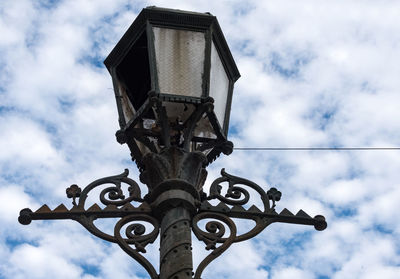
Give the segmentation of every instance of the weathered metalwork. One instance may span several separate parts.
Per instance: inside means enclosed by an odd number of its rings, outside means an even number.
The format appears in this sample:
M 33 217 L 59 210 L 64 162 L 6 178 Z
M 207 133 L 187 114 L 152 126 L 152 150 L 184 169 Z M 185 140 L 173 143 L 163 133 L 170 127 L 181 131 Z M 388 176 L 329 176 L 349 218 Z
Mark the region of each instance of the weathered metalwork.
M 193 278 L 199 279 L 206 266 L 228 249 L 233 243 L 243 241 L 256 236 L 272 223 L 277 222 L 311 225 L 318 230 L 324 230 L 327 225 L 323 216 L 318 215 L 313 218 L 301 210 L 295 215 L 285 208 L 279 213 L 275 212 L 276 202 L 281 199 L 281 194 L 275 187 L 265 192 L 262 187 L 249 180 L 231 175 L 221 169 L 221 177 L 212 182 L 209 195 L 203 193 L 202 187 L 205 177 L 201 164 L 196 168 L 191 164 L 187 165 L 191 169 L 197 169 L 198 177 L 187 177 L 189 171 L 183 172 L 182 168 L 188 160 L 201 161 L 198 153 L 190 154 L 175 148 L 163 155 L 177 159 L 158 169 L 164 169 L 164 173 L 158 173 L 164 182 L 154 182 L 163 190 L 158 190 L 157 197 L 163 197 L 161 202 L 151 195 L 154 188 L 143 198 L 138 184 L 128 177 L 128 169 L 119 175 L 99 179 L 91 183 L 82 190 L 75 184 L 66 189 L 67 197 L 72 199 L 72 208 L 68 209 L 62 203 L 52 211 L 46 204 L 33 213 L 30 209 L 24 209 L 20 212 L 19 223 L 26 225 L 34 220 L 71 219 L 78 222 L 94 235 L 107 241 L 116 243 L 128 254 L 143 266 L 151 278 L 192 278 L 193 266 L 192 262 L 191 229 L 199 240 L 205 243 L 205 249 L 212 251 L 198 266 Z M 159 234 L 161 246 L 160 253 L 160 274 L 157 273 L 153 266 L 143 255 L 146 251 L 145 247 L 156 240 Z M 95 225 L 94 221 L 103 218 L 119 218 L 114 227 L 114 235 L 107 234 Z M 96 203 L 87 208 L 86 201 L 91 191 L 105 185 L 114 184 L 101 190 L 99 198 L 102 208 Z M 248 232 L 238 235 L 235 219 L 253 220 L 256 224 Z M 255 191 L 261 201 L 262 209 L 248 204 L 252 196 L 245 187 Z M 148 163 L 166 164 L 165 158 L 156 157 L 157 159 L 152 158 Z M 199 222 L 205 219 L 215 219 L 206 224 L 204 229 L 199 227 Z M 150 224 L 153 228 L 148 234 L 142 223 Z M 190 193 L 193 202 L 188 202 L 188 196 L 181 193 Z M 122 185 L 129 185 L 125 195 Z M 211 205 L 211 200 L 218 200 L 219 204 Z M 121 233 L 121 229 L 126 226 L 124 237 Z M 224 183 L 229 185 L 224 193 Z M 185 177 L 194 183 L 189 184 Z M 230 230 L 228 234 L 224 225 Z M 135 208 L 134 203 L 140 204 Z M 162 193 L 169 193 L 165 197 Z
M 222 168 L 221 177 L 212 182 L 208 196 L 202 189 L 207 176 L 206 166 L 212 162 L 222 153 L 229 155 L 233 149 L 233 143 L 227 140 L 230 108 L 234 83 L 240 76 L 216 18 L 208 13 L 203 14 L 150 7 L 143 10 L 107 58 L 105 63 L 112 77 L 121 128 L 116 134 L 118 143 L 127 143 L 140 171 L 140 181 L 147 185 L 147 193 L 143 197 L 138 183 L 128 177 L 128 169 L 121 174 L 96 180 L 82 189 L 74 184 L 66 189 L 67 197 L 73 200 L 71 210 L 62 203 L 52 211 L 46 204 L 34 212 L 28 208 L 21 210 L 18 221 L 25 226 L 34 220 L 71 219 L 78 222 L 94 235 L 106 241 L 116 243 L 145 269 L 151 279 L 176 279 L 189 278 L 200 279 L 205 268 L 233 244 L 256 236 L 271 224 L 276 222 L 312 225 L 318 230 L 324 230 L 327 225 L 323 216 L 318 215 L 313 218 L 301 210 L 295 215 L 285 208 L 279 213 L 275 212 L 276 204 L 281 198 L 281 193 L 274 187 L 267 191 L 252 181 L 228 174 Z M 155 28 L 180 30 L 201 33 L 205 42 L 203 63 L 193 72 L 201 75 L 201 92 L 173 92 L 160 90 L 155 53 Z M 192 231 L 210 253 L 201 262 L 194 273 L 192 257 Z M 160 235 L 160 269 L 158 273 L 145 256 L 146 246 L 154 242 Z M 226 78 L 225 89 L 217 86 L 214 92 L 210 89 L 219 76 L 212 78 L 212 51 L 219 66 Z M 113 234 L 107 233 L 94 223 L 103 217 L 115 220 Z M 248 231 L 238 235 L 237 219 L 254 221 L 254 226 Z M 101 190 L 98 196 L 99 202 L 87 206 L 88 195 Z M 177 107 L 182 108 L 180 114 L 174 114 Z M 252 205 L 252 198 L 260 199 Z M 223 192 L 225 183 L 229 186 Z M 215 103 L 211 96 L 217 97 Z M 167 109 L 173 116 L 168 115 Z
M 197 144 L 196 150 L 200 152 L 209 150 L 205 158 L 204 165 L 206 166 L 211 163 L 219 157 L 221 153 L 228 155 L 232 153 L 233 149 L 233 143 L 227 140 L 225 135 L 219 131 L 218 124 L 212 114 L 213 110 L 213 101 L 211 97 L 203 98 L 200 103 L 196 104 L 192 113 L 188 119 L 184 122 L 171 125 L 167 120 L 166 112 L 162 102 L 166 97 L 160 95 L 150 91 L 149 96 L 149 100 L 145 102 L 125 128 L 117 131 L 116 135 L 117 141 L 121 144 L 127 143 L 131 151 L 132 158 L 136 163 L 140 171 L 145 170 L 144 157 L 148 154 L 157 154 L 163 150 L 173 146 L 179 147 L 189 152 L 193 143 Z M 199 138 L 193 135 L 199 122 L 202 118 L 206 118 L 210 119 L 211 125 L 215 127 L 216 131 L 216 138 Z M 152 110 L 158 120 L 155 125 L 151 130 L 138 127 L 139 120 L 150 110 Z M 138 148 L 138 142 L 149 149 L 149 153 L 145 154 Z
M 69 209 L 62 203 L 52 211 L 46 204 L 33 213 L 30 209 L 24 209 L 20 212 L 19 221 L 22 224 L 27 225 L 33 220 L 70 219 L 77 221 L 90 232 L 94 235 L 104 240 L 118 244 L 123 250 L 142 265 L 147 271 L 152 279 L 158 278 L 158 274 L 150 262 L 141 254 L 146 252 L 145 248 L 149 243 L 153 243 L 156 239 L 159 233 L 159 223 L 157 219 L 153 217 L 151 207 L 141 196 L 140 186 L 133 180 L 127 177 L 129 173 L 127 168 L 122 174 L 99 179 L 89 184 L 82 190 L 75 184 L 66 189 L 67 197 L 72 199 L 73 208 Z M 106 233 L 96 226 L 94 221 L 103 218 L 120 218 L 116 223 L 114 229 L 114 236 Z M 102 189 L 99 195 L 100 204 L 106 207 L 102 208 L 96 203 L 87 208 L 86 201 L 91 191 L 108 184 L 114 184 L 114 186 L 109 186 Z M 131 222 L 138 221 L 147 223 L 153 226 L 153 230 L 148 234 L 143 224 Z M 122 183 L 129 185 L 126 197 L 122 187 Z M 125 236 L 122 236 L 120 231 L 124 225 L 128 225 L 125 231 Z M 131 202 L 140 202 L 140 206 L 135 207 Z M 78 203 L 75 202 L 78 197 Z
M 206 250 L 213 250 L 199 265 L 195 273 L 194 278 L 196 279 L 200 279 L 202 273 L 208 264 L 212 262 L 216 258 L 220 256 L 223 252 L 227 250 L 234 241 L 236 236 L 236 226 L 232 219 L 224 214 L 219 213 L 211 211 L 206 212 L 201 212 L 195 216 L 194 216 L 192 224 L 194 234 L 195 234 L 198 239 L 206 244 Z M 205 225 L 205 231 L 199 228 L 197 224 L 199 221 L 206 218 L 208 219 L 210 218 L 220 220 L 218 221 L 210 221 Z M 230 231 L 229 237 L 225 238 L 224 239 L 225 231 L 224 223 L 227 225 Z M 217 243 L 222 243 L 219 247 L 215 247 Z
M 192 278 L 193 266 L 192 255 L 191 224 L 192 214 L 185 207 L 175 207 L 167 212 L 161 222 L 160 241 L 160 279 L 175 278 Z

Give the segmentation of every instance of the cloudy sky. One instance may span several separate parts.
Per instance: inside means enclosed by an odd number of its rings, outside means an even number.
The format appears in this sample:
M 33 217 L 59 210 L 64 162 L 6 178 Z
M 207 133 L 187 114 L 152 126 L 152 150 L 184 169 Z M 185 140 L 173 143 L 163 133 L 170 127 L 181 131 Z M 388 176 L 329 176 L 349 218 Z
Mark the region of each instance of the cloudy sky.
M 1 0 L 0 8 L 0 279 L 66 278 L 71 279 L 146 278 L 144 271 L 116 245 L 95 238 L 77 223 L 70 221 L 37 221 L 28 226 L 21 226 L 17 221 L 19 210 L 26 207 L 35 210 L 45 203 L 54 208 L 61 203 L 71 206 L 64 189 L 75 182 L 83 187 L 95 179 L 120 173 L 127 167 L 130 171 L 130 177 L 137 180 L 139 174 L 130 159 L 128 148 L 117 143 L 113 134 L 118 129 L 117 114 L 111 80 L 102 62 L 143 7 L 150 5 L 211 13 L 217 16 L 242 76 L 236 84 L 232 108 L 229 137 L 237 147 L 400 147 L 400 2 L 395 0 L 349 1 L 345 0 L 325 1 L 312 0 L 292 1 L 194 1 L 162 0 L 158 1 L 92 0 L 49 1 Z M 283 224 L 273 224 L 251 241 L 235 244 L 205 271 L 203 278 L 308 279 L 382 278 L 389 279 L 400 278 L 400 151 L 237 151 L 228 157 L 221 157 L 208 168 L 207 188 L 223 166 L 230 173 L 253 180 L 265 189 L 275 185 L 284 194 L 277 206 L 278 212 L 285 207 L 294 212 L 302 209 L 313 216 L 321 213 L 328 219 L 328 228 L 320 233 L 311 227 Z M 199 262 L 205 254 L 203 245 L 194 239 L 195 263 Z M 158 266 L 157 241 L 148 252 L 149 258 Z

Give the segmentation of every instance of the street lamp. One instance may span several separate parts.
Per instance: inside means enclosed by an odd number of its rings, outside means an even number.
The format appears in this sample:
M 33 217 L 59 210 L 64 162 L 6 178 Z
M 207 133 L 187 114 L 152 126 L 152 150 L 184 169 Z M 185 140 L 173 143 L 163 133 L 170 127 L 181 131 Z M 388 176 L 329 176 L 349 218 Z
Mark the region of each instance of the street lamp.
M 93 234 L 107 241 L 116 243 L 144 267 L 152 279 L 172 279 L 192 278 L 199 279 L 205 267 L 234 243 L 249 239 L 257 235 L 272 223 L 279 222 L 312 225 L 318 230 L 324 230 L 327 225 L 323 216 L 318 215 L 313 218 L 301 210 L 295 215 L 285 208 L 279 214 L 275 210 L 276 203 L 281 197 L 281 193 L 275 188 L 266 191 L 254 182 L 228 174 L 223 168 L 220 178 L 211 183 L 209 194 L 202 192 L 207 173 L 206 167 L 222 153 L 230 155 L 234 145 L 227 140 L 228 123 L 234 83 L 240 76 L 216 18 L 208 13 L 198 13 L 152 7 L 148 7 L 142 11 L 106 59 L 105 64 L 112 77 L 119 116 L 120 129 L 116 134 L 119 144 L 127 143 L 140 172 L 140 180 L 148 187 L 148 193 L 143 197 L 139 185 L 128 177 L 128 172 L 96 180 L 82 189 L 75 184 L 66 189 L 67 198 L 72 198 L 73 207 L 69 209 L 62 204 L 53 210 L 44 205 L 35 212 L 24 208 L 20 213 L 19 222 L 28 225 L 32 220 L 47 219 L 73 219 L 80 223 Z M 193 273 L 191 231 L 212 252 L 202 261 Z M 159 273 L 144 256 L 146 246 L 160 236 L 160 268 Z M 114 234 L 107 234 L 95 225 L 94 221 L 100 218 L 115 218 Z M 246 233 L 237 234 L 235 218 L 255 221 L 255 225 Z M 101 207 L 97 203 L 88 207 L 85 202 L 92 190 L 106 185 L 99 196 Z M 247 188 L 257 193 L 262 209 L 249 204 L 250 194 Z M 147 232 L 143 222 L 152 226 L 151 232 Z M 208 220 L 204 228 L 198 225 L 201 220 Z M 124 192 L 122 184 L 126 184 L 130 187 Z M 220 201 L 215 206 L 208 201 Z

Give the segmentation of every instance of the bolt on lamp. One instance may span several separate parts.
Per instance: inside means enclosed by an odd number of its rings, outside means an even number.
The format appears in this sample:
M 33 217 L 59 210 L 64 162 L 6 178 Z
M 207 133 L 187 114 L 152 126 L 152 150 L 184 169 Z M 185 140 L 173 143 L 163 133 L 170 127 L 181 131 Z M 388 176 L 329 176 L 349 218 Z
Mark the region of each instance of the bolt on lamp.
M 74 184 L 66 189 L 67 197 L 73 199 L 71 210 L 62 204 L 52 210 L 45 204 L 35 212 L 27 208 L 20 211 L 19 222 L 26 225 L 33 220 L 56 219 L 71 219 L 78 222 L 93 234 L 107 241 L 116 243 L 128 254 L 142 265 L 152 279 L 165 279 L 200 278 L 206 266 L 225 251 L 234 243 L 250 239 L 264 230 L 268 225 L 277 222 L 312 225 L 318 230 L 324 230 L 327 224 L 323 216 L 318 215 L 313 218 L 301 210 L 295 215 L 285 208 L 279 214 L 275 210 L 276 204 L 281 198 L 281 192 L 274 188 L 266 191 L 254 182 L 228 174 L 223 168 L 220 177 L 212 183 L 208 194 L 202 190 L 207 175 L 206 166 L 212 162 L 222 153 L 229 155 L 234 145 L 227 140 L 229 117 L 234 83 L 240 76 L 216 18 L 208 13 L 198 13 L 152 7 L 148 7 L 142 11 L 105 60 L 105 64 L 111 75 L 118 109 L 120 129 L 116 134 L 118 143 L 127 144 L 140 172 L 140 180 L 148 187 L 148 193 L 142 197 L 140 186 L 128 176 L 128 172 L 95 180 L 83 189 Z M 194 271 L 192 259 L 192 233 L 212 251 Z M 154 241 L 160 237 L 160 268 L 158 273 L 144 255 L 146 246 Z M 114 233 L 110 234 L 101 230 L 93 221 L 103 218 L 115 219 Z M 235 219 L 253 220 L 255 225 L 248 231 L 238 235 Z M 99 194 L 100 207 L 97 203 L 87 206 L 86 201 L 92 189 L 104 188 Z M 247 188 L 255 192 L 262 209 L 250 204 L 250 193 Z M 152 229 L 148 233 L 143 223 L 148 224 Z M 206 220 L 204 228 L 198 224 Z

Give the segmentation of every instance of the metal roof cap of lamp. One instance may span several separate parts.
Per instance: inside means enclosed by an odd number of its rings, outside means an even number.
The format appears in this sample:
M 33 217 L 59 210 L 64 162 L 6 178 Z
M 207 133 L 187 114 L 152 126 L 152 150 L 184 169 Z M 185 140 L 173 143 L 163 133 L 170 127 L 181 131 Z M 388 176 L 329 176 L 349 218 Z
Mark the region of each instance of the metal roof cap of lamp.
M 116 135 L 119 143 L 127 143 L 131 151 L 132 159 L 136 161 L 139 169 L 143 169 L 142 159 L 148 152 L 158 153 L 168 147 L 177 147 L 189 151 L 199 151 L 206 155 L 208 165 L 222 153 L 228 154 L 232 153 L 233 144 L 227 140 L 230 111 L 234 84 L 240 75 L 219 25 L 216 17 L 208 13 L 199 13 L 153 7 L 146 7 L 141 12 L 111 52 L 104 62 L 112 77 L 118 110 L 120 129 Z

